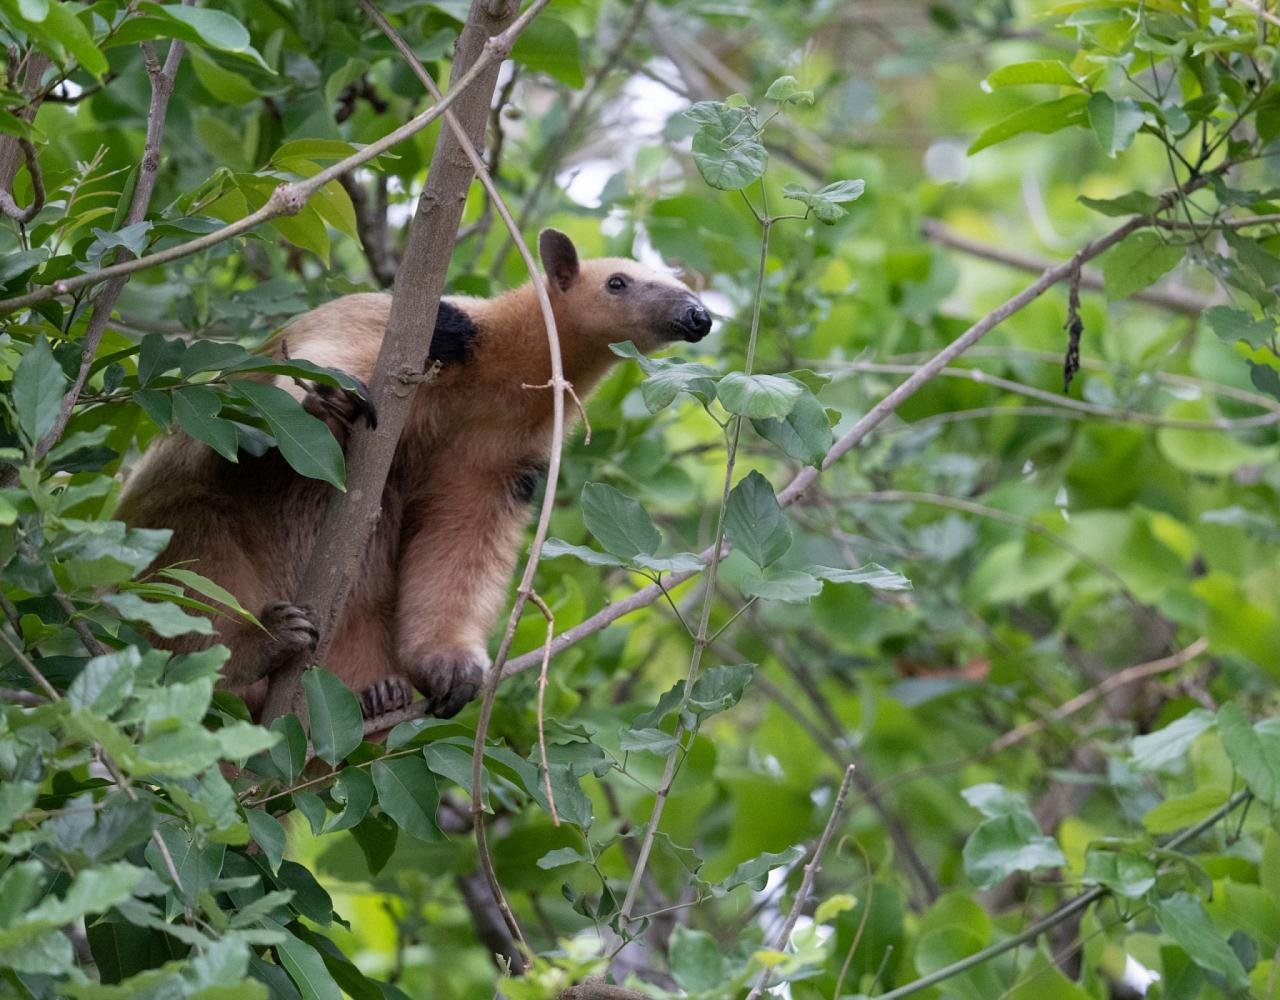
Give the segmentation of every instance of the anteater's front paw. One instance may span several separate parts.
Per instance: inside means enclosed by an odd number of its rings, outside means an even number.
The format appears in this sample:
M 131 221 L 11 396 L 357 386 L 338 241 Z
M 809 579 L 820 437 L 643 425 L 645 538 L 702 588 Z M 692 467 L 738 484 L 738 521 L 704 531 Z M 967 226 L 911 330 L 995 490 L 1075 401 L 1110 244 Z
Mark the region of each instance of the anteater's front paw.
M 393 675 L 367 687 L 359 695 L 365 719 L 372 719 L 406 707 L 412 702 L 414 688 L 406 679 Z
M 302 402 L 303 408 L 309 413 L 326 422 L 336 434 L 344 438 L 356 421 L 363 418 L 372 429 L 377 427 L 377 415 L 367 386 L 361 381 L 352 377 L 358 387 L 357 391 L 316 383 L 310 386 Z
M 408 671 L 415 686 L 429 702 L 431 713 L 440 718 L 448 718 L 457 714 L 481 689 L 489 662 L 488 657 L 480 650 L 457 649 L 459 650 L 436 651 L 419 656 Z
M 298 653 L 315 651 L 320 633 L 312 621 L 311 609 L 284 602 L 275 602 L 265 606 L 259 617 L 261 623 L 271 636 L 271 651 L 273 660 Z

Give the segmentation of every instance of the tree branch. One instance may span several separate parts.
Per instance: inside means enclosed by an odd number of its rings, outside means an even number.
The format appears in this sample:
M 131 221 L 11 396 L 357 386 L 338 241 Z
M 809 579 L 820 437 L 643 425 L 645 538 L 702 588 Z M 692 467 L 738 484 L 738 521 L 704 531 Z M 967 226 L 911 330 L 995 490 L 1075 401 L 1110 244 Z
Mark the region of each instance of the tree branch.
M 957 234 L 936 220 L 926 219 L 921 224 L 921 232 L 930 241 L 975 257 L 1003 264 L 1023 271 L 1039 273 L 1052 266 L 1052 262 L 1033 256 L 982 243 Z M 1133 295 L 1132 299 L 1182 314 L 1197 317 L 1212 303 L 1205 298 L 1175 287 L 1162 288 L 1148 288 Z M 1102 274 L 1094 268 L 1081 269 L 1080 283 L 1083 287 L 1099 291 L 1105 288 Z
M 34 145 L 26 138 L 17 138 L 32 183 L 32 202 L 25 208 L 19 208 L 9 190 L 0 188 L 0 213 L 22 225 L 29 223 L 43 207 L 45 202 L 45 192 L 42 175 Z
M 21 121 L 29 123 L 33 120 L 43 99 L 42 88 L 43 76 L 52 64 L 51 60 L 44 54 L 33 48 L 27 51 L 20 65 L 9 69 L 10 87 L 17 90 L 26 102 L 14 112 Z M 0 190 L 11 197 L 13 180 L 26 153 L 17 137 L 5 134 L 0 136 Z
M 813 882 L 834 831 L 841 816 L 846 798 L 854 776 L 855 767 L 850 765 L 845 768 L 844 776 L 835 798 L 830 816 L 814 850 L 812 858 L 804 867 L 804 874 L 790 911 L 775 940 L 774 949 L 780 951 L 784 949 L 796 924 L 811 890 Z M 757 1000 L 770 978 L 770 970 L 766 967 L 745 1000 Z
M 1272 426 L 1280 422 L 1280 409 L 1270 409 L 1267 413 L 1241 418 L 1196 419 L 1167 417 L 1124 408 L 1092 403 L 997 376 L 976 368 L 946 367 L 936 373 L 941 377 L 964 379 L 1053 404 L 1057 407 L 1106 420 L 1188 430 L 1230 431 Z M 850 362 L 838 364 L 838 368 L 847 371 L 887 374 L 911 374 L 919 369 L 917 365 L 874 362 Z
M 296 603 L 311 608 L 321 637 L 313 658 L 301 657 L 272 674 L 262 712 L 265 722 L 292 711 L 306 718 L 299 680 L 310 662 L 325 663 L 356 568 L 377 523 L 387 476 L 430 348 L 438 308 L 468 188 L 475 174 L 453 131 L 445 131 L 437 142 L 396 281 L 388 324 L 370 383 L 373 403 L 381 418 L 377 434 L 362 425 L 353 431 L 347 447 L 348 490 L 330 501 L 300 587 Z M 548 2 L 538 0 L 517 19 L 518 0 L 504 0 L 496 7 L 487 0 L 475 0 L 456 46 L 449 94 L 409 123 L 420 123 L 428 114 L 443 115 L 455 101 L 467 135 L 483 130 L 499 68 L 495 55 L 508 53 L 520 31 Z M 403 133 L 407 125 L 389 134 Z
M 351 201 L 355 215 L 357 232 L 373 278 L 382 289 L 391 287 L 395 279 L 397 264 L 388 239 L 388 225 L 385 202 L 381 199 L 371 199 L 368 189 L 356 179 L 354 171 L 339 176 L 338 180 Z

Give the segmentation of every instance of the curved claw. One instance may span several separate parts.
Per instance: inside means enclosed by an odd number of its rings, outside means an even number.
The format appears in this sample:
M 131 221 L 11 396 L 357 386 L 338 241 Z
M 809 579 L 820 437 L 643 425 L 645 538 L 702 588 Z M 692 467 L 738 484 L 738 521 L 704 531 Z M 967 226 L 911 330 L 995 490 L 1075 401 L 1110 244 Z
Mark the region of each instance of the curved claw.
M 371 685 L 360 692 L 359 697 L 365 719 L 372 719 L 406 707 L 411 703 L 415 689 L 406 679 L 396 676 L 391 676 Z
M 346 431 L 359 419 L 363 418 L 370 428 L 377 428 L 377 413 L 368 388 L 362 380 L 351 377 L 357 386 L 357 390 L 338 388 L 321 383 L 311 384 L 303 401 L 303 409 L 320 419 L 329 421 Z
M 440 718 L 449 718 L 455 715 L 473 699 L 483 686 L 488 660 L 482 653 L 462 650 L 454 652 L 433 653 L 420 657 L 409 672 L 415 686 L 429 702 L 431 713 Z

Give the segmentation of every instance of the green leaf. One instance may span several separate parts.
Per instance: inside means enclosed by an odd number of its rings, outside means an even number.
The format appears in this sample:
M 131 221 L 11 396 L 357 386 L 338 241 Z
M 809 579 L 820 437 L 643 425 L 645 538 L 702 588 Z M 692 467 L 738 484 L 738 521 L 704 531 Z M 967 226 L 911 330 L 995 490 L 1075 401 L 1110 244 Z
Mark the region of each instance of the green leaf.
M 211 388 L 200 386 L 188 386 L 172 394 L 173 415 L 182 430 L 194 438 L 207 444 L 228 461 L 234 462 L 238 460 L 238 432 L 235 424 L 218 416 L 221 409 L 221 396 Z
M 1112 158 L 1129 147 L 1145 120 L 1145 114 L 1136 100 L 1128 97 L 1113 99 L 1107 92 L 1097 91 L 1089 99 L 1088 114 L 1091 127 L 1103 151 Z
M 987 75 L 985 82 L 988 89 L 997 89 L 1002 87 L 1041 84 L 1064 86 L 1079 88 L 1082 84 L 1063 62 L 1056 60 L 1035 60 L 1004 66 Z
M 532 21 L 519 36 L 511 52 L 511 58 L 536 72 L 544 72 L 572 89 L 579 89 L 585 84 L 579 35 L 565 22 L 552 16 L 541 16 Z
M 1242 988 L 1248 984 L 1247 974 L 1233 950 L 1214 925 L 1199 899 L 1183 890 L 1166 899 L 1153 899 L 1152 903 L 1160 929 L 1185 951 L 1199 967 L 1223 977 L 1231 987 Z
M 1239 774 L 1260 801 L 1274 809 L 1280 806 L 1280 731 L 1277 727 L 1280 719 L 1266 720 L 1252 727 L 1237 704 L 1228 701 L 1219 711 L 1217 717 L 1218 733 L 1228 757 Z
M 1132 764 L 1135 769 L 1146 772 L 1163 770 L 1183 765 L 1188 751 L 1197 738 L 1215 723 L 1215 716 L 1207 710 L 1196 708 L 1156 732 L 1134 738 L 1131 745 Z
M 677 925 L 671 936 L 669 948 L 669 965 L 672 976 L 680 988 L 690 993 L 698 993 L 711 990 L 723 985 L 726 979 L 723 954 L 716 940 L 705 932 L 689 929 L 682 925 Z
M 255 755 L 271 749 L 283 738 L 273 731 L 244 720 L 236 720 L 223 725 L 212 733 L 220 744 L 222 756 L 228 760 L 240 763 Z
M 641 394 L 649 413 L 656 413 L 672 403 L 682 393 L 687 393 L 705 404 L 716 398 L 716 387 L 714 379 L 719 377 L 719 373 L 708 365 L 676 359 L 658 359 L 665 363 L 653 369 L 640 385 Z
M 537 867 L 544 870 L 549 870 L 571 864 L 586 862 L 591 859 L 574 848 L 560 848 L 549 851 L 536 861 Z
M 286 930 L 284 939 L 276 945 L 277 955 L 304 1000 L 342 1000 L 342 992 L 327 969 L 319 952 Z
M 625 559 L 640 555 L 653 555 L 661 542 L 661 535 L 640 503 L 607 484 L 586 483 L 581 494 L 582 518 L 591 534 L 611 553 Z
M 634 752 L 646 752 L 665 755 L 677 744 L 674 736 L 656 728 L 643 728 L 641 729 L 622 729 L 619 734 L 619 746 L 623 751 Z
M 982 132 L 968 149 L 970 155 L 1019 135 L 1029 132 L 1049 134 L 1082 122 L 1089 97 L 1083 94 L 1074 94 L 1041 103 L 1014 113 Z
M 421 840 L 434 841 L 443 838 L 435 820 L 439 797 L 435 777 L 420 756 L 408 756 L 389 760 L 376 760 L 372 766 L 372 776 L 383 812 L 388 816 L 404 831 Z
M 772 485 L 760 473 L 753 470 L 733 488 L 728 499 L 725 521 L 725 529 L 728 539 L 737 549 L 762 568 L 769 565 L 785 554 L 792 544 L 792 533 L 775 496 Z
M 57 47 L 54 52 L 63 49 L 70 53 L 81 66 L 100 80 L 110 69 L 105 57 L 95 44 L 89 31 L 70 8 L 59 2 L 54 2 L 43 5 L 43 16 L 38 18 L 27 16 L 38 6 L 6 0 L 3 5 L 6 11 L 11 13 L 43 47 L 49 48 L 51 43 Z
M 1032 871 L 1046 867 L 1058 867 L 1066 864 L 1066 859 L 1055 840 L 1042 835 L 1034 820 L 1028 814 L 1010 813 L 987 820 L 976 829 L 965 844 L 963 857 L 966 876 L 980 889 L 991 889 L 1009 875 L 1021 871 Z
M 1123 299 L 1147 287 L 1178 264 L 1182 259 L 1185 248 L 1162 240 L 1158 234 L 1148 231 L 1140 231 L 1131 234 L 1102 257 L 1102 264 L 1107 298 L 1113 301 Z
M 847 214 L 840 204 L 856 200 L 864 193 L 865 183 L 862 179 L 838 181 L 813 192 L 809 192 L 795 184 L 786 184 L 783 188 L 783 194 L 786 198 L 799 201 L 806 205 L 820 222 L 831 225 Z
M 47 340 L 42 336 L 36 338 L 13 372 L 12 400 L 19 427 L 30 444 L 36 444 L 51 431 L 57 418 L 68 380 L 54 357 Z
M 1276 323 L 1265 316 L 1261 319 L 1255 319 L 1248 312 L 1223 305 L 1218 305 L 1205 310 L 1203 316 L 1218 337 L 1228 343 L 1244 341 L 1253 347 L 1263 347 L 1268 345 L 1276 335 Z
M 1024 796 L 1014 792 L 997 783 L 984 783 L 963 789 L 961 794 L 968 804 L 987 818 L 993 818 L 1009 815 L 1031 815 Z
M 0 784 L 0 832 L 7 833 L 21 816 L 33 806 L 41 787 L 36 782 L 20 780 L 9 780 Z M 3 918 L 4 914 L 0 912 L 0 926 L 7 923 Z M 3 911 L 3 904 L 0 904 L 0 911 Z
M 1120 896 L 1132 899 L 1142 898 L 1156 883 L 1156 868 L 1154 863 L 1136 850 L 1125 848 L 1117 851 L 1091 848 L 1086 855 L 1083 883 L 1087 885 L 1103 885 Z
M 879 590 L 908 591 L 913 589 L 910 580 L 898 573 L 875 563 L 868 563 L 853 569 L 818 566 L 808 567 L 808 571 L 823 580 L 839 584 L 850 583 L 868 586 Z
M 121 707 L 132 692 L 135 678 L 141 659 L 140 651 L 135 647 L 128 647 L 122 650 L 94 657 L 88 661 L 67 690 L 67 699 L 72 709 L 85 709 L 103 717 L 108 717 Z
M 596 551 L 586 546 L 575 545 L 556 538 L 547 538 L 544 544 L 542 552 L 543 558 L 550 559 L 566 556 L 572 556 L 589 565 L 604 567 L 620 567 L 626 565 L 626 560 L 609 554 Z
M 375 790 L 371 778 L 362 768 L 348 767 L 338 774 L 332 793 L 333 800 L 344 805 L 343 811 L 327 825 L 327 831 L 338 831 L 352 828 L 363 820 L 373 802 Z
M 803 106 L 813 105 L 814 95 L 812 90 L 802 89 L 794 76 L 785 75 L 773 81 L 768 88 L 765 94 L 765 99 L 780 103 L 787 103 Z
M 202 87 L 222 105 L 232 107 L 253 102 L 262 96 L 260 91 L 244 76 L 224 68 L 197 48 L 193 48 L 190 53 L 191 66 Z
M 255 616 L 248 612 L 229 591 L 202 575 L 190 570 L 170 567 L 160 571 L 160 575 L 176 580 L 186 588 L 202 595 L 225 606 L 238 615 L 253 624 L 259 624 Z
M 1160 427 L 1156 434 L 1157 445 L 1164 458 L 1175 467 L 1198 475 L 1227 476 L 1242 466 L 1257 465 L 1265 466 L 1274 461 L 1276 452 L 1273 445 L 1257 446 L 1213 429 L 1202 430 L 1174 427 Z M 1163 416 L 1174 419 L 1212 420 L 1220 417 L 1219 411 L 1205 397 L 1176 400 L 1165 409 Z
M 802 846 L 796 845 L 777 853 L 765 852 L 737 866 L 726 878 L 712 886 L 713 895 L 722 896 L 738 886 L 745 885 L 756 891 L 764 889 L 770 872 L 778 868 L 789 866 L 800 860 L 805 854 L 805 850 Z
M 1080 196 L 1076 199 L 1083 205 L 1108 217 L 1120 217 L 1134 215 L 1150 217 L 1159 212 L 1161 205 L 1159 199 L 1144 192 L 1133 191 L 1109 200 Z
M 245 811 L 245 816 L 253 841 L 259 845 L 271 871 L 276 873 L 280 866 L 286 845 L 286 837 L 284 829 L 279 820 L 264 810 L 250 809 Z
M 216 632 L 212 623 L 208 618 L 188 614 L 175 604 L 145 601 L 136 594 L 128 592 L 101 595 L 101 601 L 115 609 L 122 619 L 143 623 L 158 635 L 167 638 L 193 633 L 210 635 Z
M 186 6 L 181 4 L 168 4 L 161 8 L 167 16 L 184 24 L 195 32 L 199 41 L 211 48 L 250 59 L 266 69 L 270 69 L 251 45 L 249 32 L 236 18 L 222 10 Z
M 717 393 L 722 404 L 730 412 L 752 419 L 782 419 L 788 416 L 797 403 L 808 391 L 803 385 L 788 376 L 770 375 L 747 375 L 737 371 L 723 377 L 718 384 Z
M 277 386 L 239 380 L 234 383 L 234 391 L 251 405 L 267 422 L 283 456 L 293 469 L 303 476 L 322 480 L 344 491 L 345 463 L 341 448 L 325 424 L 304 411 L 295 399 Z
M 766 600 L 773 600 L 791 603 L 806 603 L 822 591 L 822 582 L 806 572 L 787 570 L 763 575 L 747 572 L 740 581 L 740 588 L 745 595 Z
M 306 759 L 307 740 L 305 731 L 296 715 L 287 714 L 272 721 L 270 728 L 272 732 L 280 735 L 281 739 L 270 750 L 271 761 L 288 782 L 293 782 L 301 775 Z
M 718 102 L 702 101 L 690 108 L 685 114 L 702 125 L 693 136 L 692 147 L 694 162 L 706 183 L 719 190 L 740 190 L 762 177 L 767 165 L 768 155 L 757 135 L 755 122 L 751 112 Z
M 737 704 L 755 673 L 755 664 L 718 665 L 703 671 L 695 681 L 688 702 L 689 707 L 696 715 L 705 716 L 727 710 Z
M 182 340 L 165 338 L 159 334 L 152 333 L 144 337 L 140 346 L 137 364 L 137 377 L 140 385 L 149 385 L 159 376 L 178 368 L 187 350 L 187 346 Z
M 1142 818 L 1143 826 L 1152 834 L 1169 833 L 1186 828 L 1203 819 L 1228 800 L 1229 792 L 1224 788 L 1211 786 L 1197 789 L 1187 794 L 1168 798 L 1147 812 Z
M 834 439 L 829 419 L 823 406 L 810 392 L 806 392 L 797 401 L 785 418 L 766 418 L 753 420 L 752 425 L 757 434 L 774 444 L 791 458 L 819 468 Z
M 358 699 L 336 675 L 320 667 L 305 671 L 302 679 L 309 715 L 311 735 L 317 755 L 331 765 L 335 766 L 359 746 L 363 738 L 363 718 Z

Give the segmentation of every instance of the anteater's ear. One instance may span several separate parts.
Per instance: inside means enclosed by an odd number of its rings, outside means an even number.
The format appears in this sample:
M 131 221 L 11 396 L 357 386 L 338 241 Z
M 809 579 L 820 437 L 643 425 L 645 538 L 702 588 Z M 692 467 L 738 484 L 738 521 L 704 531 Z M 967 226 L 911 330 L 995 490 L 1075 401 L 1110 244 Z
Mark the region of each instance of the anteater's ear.
M 567 234 L 547 227 L 539 235 L 539 253 L 545 272 L 561 292 L 567 291 L 576 280 L 579 274 L 579 262 L 576 249 Z

